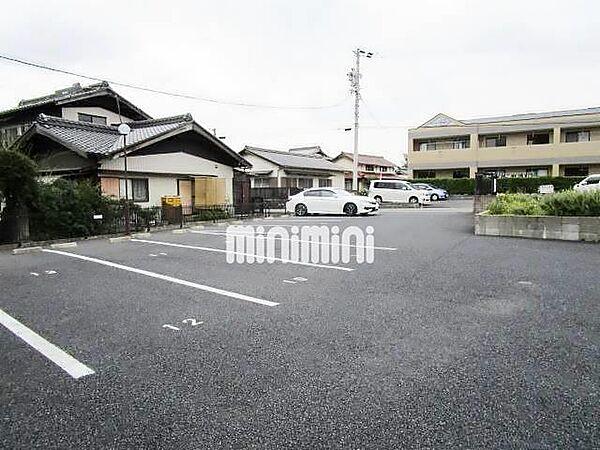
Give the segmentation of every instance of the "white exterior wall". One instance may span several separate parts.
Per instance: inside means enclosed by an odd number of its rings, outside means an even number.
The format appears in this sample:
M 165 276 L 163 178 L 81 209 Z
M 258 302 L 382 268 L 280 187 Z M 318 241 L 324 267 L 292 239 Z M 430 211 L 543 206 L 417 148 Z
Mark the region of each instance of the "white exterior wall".
M 272 171 L 269 175 L 256 175 L 258 176 L 267 178 L 296 177 L 301 177 L 308 178 L 308 176 L 298 175 L 287 175 L 284 170 L 277 165 L 269 161 L 268 161 L 249 153 L 244 154 L 244 158 L 252 164 L 251 172 Z M 335 172 L 333 176 L 327 177 L 332 179 L 332 187 L 344 188 L 344 176 L 343 172 Z M 324 176 L 320 177 L 313 177 L 313 187 L 319 187 L 319 178 L 327 178 Z M 253 177 L 251 180 L 251 187 L 255 187 Z M 277 185 L 281 187 L 281 184 Z
M 102 116 L 107 118 L 107 125 L 115 124 L 116 123 L 120 123 L 119 115 L 111 111 L 98 107 L 62 107 L 62 118 L 70 120 L 78 121 L 78 113 L 82 113 L 89 114 L 97 116 Z M 131 119 L 126 117 L 127 116 L 122 116 L 123 122 L 131 121 Z
M 226 202 L 233 202 L 233 167 L 181 152 L 174 153 L 128 157 L 128 172 L 132 172 L 131 178 L 149 178 L 149 192 L 150 202 L 139 204 L 146 205 L 155 204 L 160 206 L 160 198 L 164 195 L 177 195 L 177 179 L 189 176 L 214 176 L 226 179 Z M 107 160 L 101 163 L 100 170 L 115 171 L 124 171 L 123 157 Z M 136 176 L 135 173 L 156 174 L 156 176 Z

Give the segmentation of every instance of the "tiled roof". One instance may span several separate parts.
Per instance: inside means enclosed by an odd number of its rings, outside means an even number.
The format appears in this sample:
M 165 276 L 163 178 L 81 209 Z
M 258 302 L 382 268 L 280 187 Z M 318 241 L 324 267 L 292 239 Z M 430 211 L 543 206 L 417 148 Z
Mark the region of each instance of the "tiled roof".
M 76 151 L 90 155 L 103 156 L 108 156 L 123 149 L 124 140 L 117 130 L 117 126 L 100 125 L 70 120 L 48 116 L 41 114 L 36 121 L 34 125 L 39 132 L 55 140 Z M 173 117 L 133 122 L 128 123 L 131 129 L 130 133 L 127 137 L 127 147 L 132 146 L 193 123 L 191 115 L 182 115 Z
M 386 167 L 396 167 L 397 165 L 380 156 L 362 154 L 358 154 L 358 163 L 366 165 L 374 165 Z M 342 152 L 339 156 L 343 155 L 353 160 L 353 154 L 348 152 Z
M 336 171 L 342 171 L 339 167 L 321 156 L 306 155 L 300 154 L 296 154 L 288 152 L 254 147 L 246 146 L 243 151 L 253 154 L 284 168 L 305 169 Z
M 305 155 L 313 155 L 323 157 L 327 157 L 327 156 L 322 150 L 319 146 L 308 146 L 304 147 L 290 148 L 289 151 L 291 153 Z
M 2 111 L 0 111 L 0 116 L 13 113 L 24 110 L 55 103 L 62 103 L 79 100 L 92 96 L 96 96 L 105 93 L 114 96 L 118 95 L 110 86 L 107 82 L 102 82 L 83 87 L 78 83 L 74 84 L 73 86 L 55 91 L 55 93 L 37 98 L 21 100 L 17 107 Z M 125 103 L 143 117 L 152 118 L 147 114 L 120 96 L 119 97 L 121 102 Z

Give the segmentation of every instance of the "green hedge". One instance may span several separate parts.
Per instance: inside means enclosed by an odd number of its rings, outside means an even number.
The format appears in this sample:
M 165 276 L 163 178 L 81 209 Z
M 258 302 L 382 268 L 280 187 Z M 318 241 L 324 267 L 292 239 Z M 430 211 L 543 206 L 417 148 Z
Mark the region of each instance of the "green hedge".
M 570 189 L 585 177 L 534 177 L 532 178 L 499 178 L 497 181 L 498 193 L 537 193 L 540 185 L 552 184 L 557 192 Z M 420 179 L 412 180 L 413 182 L 426 183 L 447 190 L 449 194 L 460 194 L 473 195 L 475 191 L 475 179 L 465 178 L 460 179 L 446 178 L 437 178 L 433 179 Z
M 548 195 L 530 194 L 507 194 L 499 195 L 488 207 L 487 212 L 492 215 L 536 215 L 559 216 L 600 216 L 600 191 L 584 192 L 579 192 L 570 190 Z

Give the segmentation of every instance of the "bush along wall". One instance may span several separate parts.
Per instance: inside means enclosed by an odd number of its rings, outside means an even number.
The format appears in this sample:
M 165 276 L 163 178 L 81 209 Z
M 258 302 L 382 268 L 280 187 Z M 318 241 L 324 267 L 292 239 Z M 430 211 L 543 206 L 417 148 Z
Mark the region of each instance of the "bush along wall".
M 600 191 L 580 192 L 570 190 L 547 195 L 507 194 L 500 195 L 488 206 L 487 214 L 492 215 L 530 215 L 537 216 L 600 217 Z
M 540 185 L 553 185 L 556 192 L 570 189 L 585 177 L 537 177 L 533 178 L 498 178 L 497 183 L 498 193 L 537 193 Z M 465 178 L 460 179 L 446 178 L 437 178 L 433 179 L 423 179 L 411 180 L 414 182 L 426 183 L 447 190 L 450 195 L 473 195 L 475 191 L 475 179 Z

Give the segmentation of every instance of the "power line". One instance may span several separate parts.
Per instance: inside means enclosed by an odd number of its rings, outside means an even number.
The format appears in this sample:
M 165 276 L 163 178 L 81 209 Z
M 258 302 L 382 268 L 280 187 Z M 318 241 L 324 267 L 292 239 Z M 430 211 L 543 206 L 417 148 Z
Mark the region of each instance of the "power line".
M 136 85 L 83 74 L 59 68 L 36 63 L 0 54 L 0 59 L 5 60 L 35 68 L 69 75 L 81 78 L 100 82 L 104 81 L 114 85 L 162 95 L 225 105 L 242 107 L 272 109 L 287 110 L 310 110 L 329 109 L 342 105 L 348 98 L 348 96 L 334 104 L 324 105 L 300 105 L 296 106 L 278 105 L 274 105 L 222 100 L 209 97 L 173 92 Z

